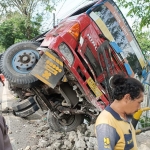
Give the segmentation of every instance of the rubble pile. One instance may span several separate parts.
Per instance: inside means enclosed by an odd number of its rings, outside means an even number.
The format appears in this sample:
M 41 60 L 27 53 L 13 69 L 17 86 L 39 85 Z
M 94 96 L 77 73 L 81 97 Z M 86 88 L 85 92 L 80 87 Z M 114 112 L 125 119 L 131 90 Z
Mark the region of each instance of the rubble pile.
M 79 126 L 78 126 L 76 131 L 66 132 L 56 132 L 50 128 L 49 127 L 46 121 L 46 118 L 43 119 L 38 121 L 34 123 L 34 126 L 37 127 L 36 134 L 36 136 L 38 140 L 38 144 L 30 146 L 28 146 L 23 150 L 98 150 L 97 140 L 95 136 L 95 133 L 94 124 L 93 124 L 89 126 L 87 124 L 83 124 Z M 138 137 L 137 138 L 138 150 L 150 150 L 150 142 L 149 144 L 150 136 L 150 131 L 148 131 L 146 132 L 136 136 Z
M 34 145 L 27 149 L 24 150 L 45 150 L 49 150 L 88 150 L 96 150 L 98 149 L 97 142 L 95 135 L 94 129 L 94 125 L 91 125 L 89 126 L 85 124 L 78 126 L 76 131 L 66 132 L 56 132 L 49 128 L 49 127 L 45 121 L 40 121 L 42 122 L 36 122 L 35 125 L 40 126 L 37 128 L 36 135 L 39 139 L 38 145 Z

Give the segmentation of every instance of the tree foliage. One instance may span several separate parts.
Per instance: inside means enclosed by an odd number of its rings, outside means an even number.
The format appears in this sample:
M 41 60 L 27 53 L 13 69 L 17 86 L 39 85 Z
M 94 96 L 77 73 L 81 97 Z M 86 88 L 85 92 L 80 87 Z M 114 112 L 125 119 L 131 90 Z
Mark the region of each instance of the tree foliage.
M 2 46 L 0 47 L 6 48 L 11 45 L 14 44 L 15 38 L 15 36 L 13 32 L 14 28 L 13 30 L 13 23 L 11 22 L 3 22 L 0 26 L 0 36 L 1 34 L 0 39 L 0 43 Z
M 33 13 L 38 6 L 41 6 L 46 7 L 44 8 L 50 11 L 54 9 L 54 7 L 55 3 L 53 3 L 52 5 L 51 0 L 0 0 L 0 6 L 2 10 L 1 13 L 2 14 L 10 12 L 13 12 L 13 10 L 21 12 L 19 13 L 23 15 L 24 15 L 28 18 L 31 18 L 33 14 Z
M 140 28 L 144 27 L 144 26 L 148 27 L 150 24 L 150 0 L 116 0 L 119 4 L 119 5 L 129 9 L 129 11 L 127 15 L 131 17 L 137 16 L 135 17 L 137 17 L 139 22 L 140 22 Z
M 43 16 L 43 12 L 39 11 L 36 10 L 38 10 L 42 8 L 43 10 L 52 11 L 54 8 L 55 4 L 50 1 L 52 0 L 7 0 L 3 1 L 5 0 L 0 0 L 0 8 L 2 8 L 0 12 L 0 14 L 5 16 L 6 15 L 14 12 L 18 12 L 21 16 L 22 17 L 24 18 L 25 23 L 24 23 L 26 27 L 28 36 L 29 38 L 31 33 L 30 30 L 31 32 L 31 25 L 34 17 L 35 18 L 37 16 Z M 36 14 L 35 11 L 37 11 Z
M 0 43 L 5 49 L 12 45 L 13 44 L 20 41 L 24 40 L 31 39 L 40 34 L 39 27 L 40 29 L 41 23 L 41 16 L 37 16 L 37 17 L 34 21 L 30 21 L 30 30 L 26 28 L 29 27 L 25 25 L 26 19 L 26 18 L 21 16 L 20 14 L 15 12 L 15 13 L 12 14 L 7 16 L 5 20 L 0 24 Z M 29 32 L 31 33 L 28 33 Z
M 42 11 L 38 11 L 42 9 L 41 8 L 47 13 L 47 12 L 51 12 L 54 8 L 57 2 L 61 0 L 26 0 L 0 0 L 0 20 L 1 18 L 0 25 L 0 36 L 1 34 L 0 41 L 0 47 L 5 49 L 16 42 L 21 41 L 19 40 L 31 39 L 40 34 L 40 28 L 43 17 L 44 16 Z
M 143 54 L 147 57 L 149 57 L 150 53 L 150 33 L 148 32 L 136 31 L 135 34 L 139 44 L 142 50 Z

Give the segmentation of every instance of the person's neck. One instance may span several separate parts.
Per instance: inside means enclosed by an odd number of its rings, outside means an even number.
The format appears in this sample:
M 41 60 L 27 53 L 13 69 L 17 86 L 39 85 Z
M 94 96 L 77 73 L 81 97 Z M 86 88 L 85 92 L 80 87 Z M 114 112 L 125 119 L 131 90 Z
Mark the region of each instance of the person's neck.
M 123 106 L 122 106 L 120 101 L 114 100 L 114 101 L 110 106 L 113 110 L 119 114 L 121 118 L 123 118 L 125 121 L 127 119 L 126 114 L 124 111 Z

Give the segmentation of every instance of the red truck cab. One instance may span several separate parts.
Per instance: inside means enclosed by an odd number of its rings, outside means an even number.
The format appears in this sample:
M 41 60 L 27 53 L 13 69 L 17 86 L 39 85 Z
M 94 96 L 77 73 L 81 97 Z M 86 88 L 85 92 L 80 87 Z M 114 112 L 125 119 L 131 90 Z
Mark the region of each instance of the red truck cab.
M 46 47 L 59 56 L 75 77 L 86 96 L 88 100 L 92 102 L 95 107 L 103 108 L 108 105 L 111 100 L 112 100 L 111 89 L 109 86 L 109 81 L 110 77 L 114 74 L 123 72 L 125 74 L 133 77 L 140 72 L 146 66 L 146 62 L 136 41 L 131 31 L 129 26 L 119 10 L 113 1 L 100 1 L 95 4 L 83 13 L 77 15 L 75 14 L 66 18 L 56 27 L 50 31 L 46 34 L 44 40 L 41 44 L 41 47 L 45 48 Z

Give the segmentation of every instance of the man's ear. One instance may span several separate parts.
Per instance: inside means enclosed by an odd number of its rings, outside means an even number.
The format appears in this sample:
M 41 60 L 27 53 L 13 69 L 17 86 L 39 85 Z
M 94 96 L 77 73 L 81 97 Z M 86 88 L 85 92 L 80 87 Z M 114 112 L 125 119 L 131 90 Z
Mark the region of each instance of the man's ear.
M 124 97 L 124 99 L 126 103 L 130 101 L 131 99 L 131 98 L 130 94 L 125 94 Z

